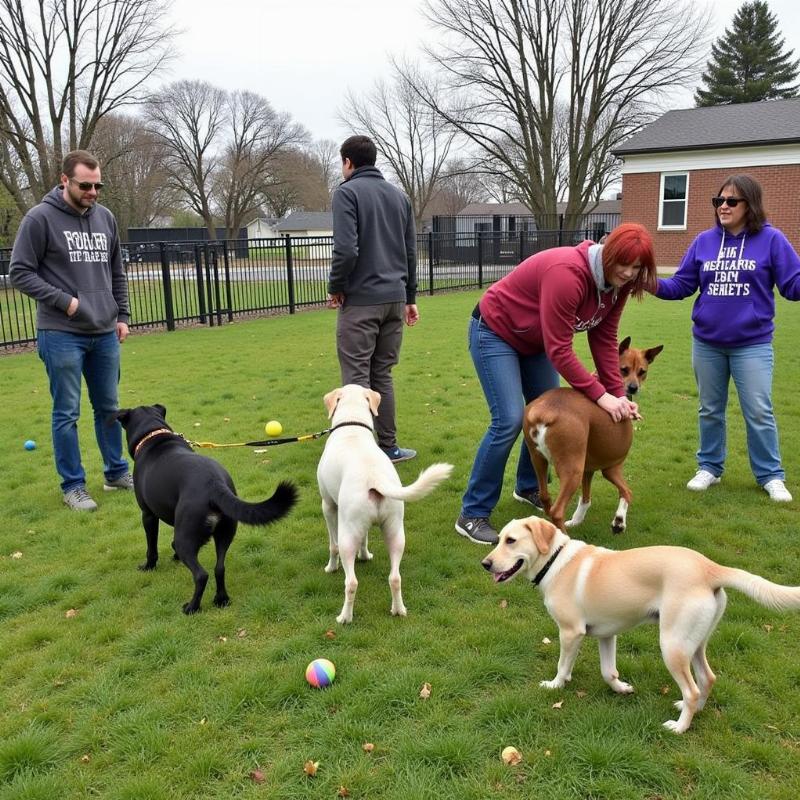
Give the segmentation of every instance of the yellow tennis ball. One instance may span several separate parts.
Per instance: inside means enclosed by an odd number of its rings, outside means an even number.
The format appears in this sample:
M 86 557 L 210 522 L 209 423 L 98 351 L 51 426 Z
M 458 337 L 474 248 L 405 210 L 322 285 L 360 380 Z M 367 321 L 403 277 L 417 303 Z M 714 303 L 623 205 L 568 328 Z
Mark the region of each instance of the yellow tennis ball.
M 281 423 L 275 420 L 271 420 L 265 424 L 265 431 L 267 435 L 271 437 L 275 437 L 280 436 L 283 430 Z

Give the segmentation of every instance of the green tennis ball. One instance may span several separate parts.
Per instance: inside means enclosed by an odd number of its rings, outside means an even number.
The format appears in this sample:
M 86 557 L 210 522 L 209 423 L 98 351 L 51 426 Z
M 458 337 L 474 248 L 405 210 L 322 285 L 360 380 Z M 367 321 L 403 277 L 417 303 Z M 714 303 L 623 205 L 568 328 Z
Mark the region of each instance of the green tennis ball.
M 270 437 L 275 437 L 280 436 L 283 430 L 281 423 L 275 420 L 271 420 L 265 424 L 265 430 L 266 434 Z

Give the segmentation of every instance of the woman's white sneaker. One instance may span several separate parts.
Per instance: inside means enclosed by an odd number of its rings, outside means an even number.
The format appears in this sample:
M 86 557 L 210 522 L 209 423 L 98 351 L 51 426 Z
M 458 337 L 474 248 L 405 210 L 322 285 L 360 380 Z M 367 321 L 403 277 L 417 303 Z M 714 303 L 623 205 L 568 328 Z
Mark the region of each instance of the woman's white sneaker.
M 712 485 L 720 483 L 720 478 L 708 471 L 702 469 L 697 471 L 696 475 L 687 483 L 687 489 L 694 491 L 705 491 Z
M 771 500 L 778 502 L 791 502 L 793 498 L 789 491 L 787 490 L 783 481 L 779 479 L 773 479 L 764 484 L 763 488 L 768 494 Z

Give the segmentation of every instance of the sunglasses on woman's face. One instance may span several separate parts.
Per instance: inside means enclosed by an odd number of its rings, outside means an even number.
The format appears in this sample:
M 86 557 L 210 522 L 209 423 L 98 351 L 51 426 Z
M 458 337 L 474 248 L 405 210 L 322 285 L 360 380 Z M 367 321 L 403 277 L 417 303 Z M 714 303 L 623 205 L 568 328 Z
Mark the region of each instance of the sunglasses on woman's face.
M 720 208 L 725 204 L 734 209 L 739 203 L 744 203 L 747 201 L 743 198 L 731 197 L 718 196 L 712 198 L 712 204 L 714 208 Z
M 104 185 L 102 182 L 94 182 L 78 181 L 73 178 L 68 179 L 75 184 L 80 190 L 85 192 L 94 189 L 95 191 L 99 191 L 103 189 Z

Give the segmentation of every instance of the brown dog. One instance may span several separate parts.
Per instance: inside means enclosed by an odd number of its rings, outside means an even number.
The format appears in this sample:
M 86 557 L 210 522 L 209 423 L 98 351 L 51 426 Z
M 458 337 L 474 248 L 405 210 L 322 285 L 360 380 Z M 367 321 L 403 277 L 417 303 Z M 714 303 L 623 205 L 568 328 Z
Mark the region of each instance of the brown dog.
M 591 484 L 594 472 L 600 470 L 605 478 L 618 488 L 620 500 L 612 524 L 612 531 L 617 534 L 625 530 L 627 510 L 633 496 L 623 476 L 622 467 L 632 442 L 633 428 L 631 420 L 614 422 L 606 412 L 580 392 L 567 388 L 558 388 L 544 393 L 526 407 L 523 420 L 523 431 L 537 477 L 540 495 L 545 511 L 556 526 L 562 529 L 579 525 L 583 521 L 591 503 Z M 643 350 L 630 348 L 630 336 L 619 343 L 620 368 L 628 398 L 636 395 L 647 375 L 649 365 L 662 350 L 663 345 Z M 552 464 L 559 479 L 559 491 L 555 502 L 551 502 L 547 484 L 548 463 Z M 565 523 L 566 506 L 582 482 L 582 493 L 580 502 L 572 518 Z
M 520 575 L 539 586 L 547 610 L 559 627 L 560 653 L 556 677 L 539 685 L 547 689 L 561 689 L 571 680 L 573 666 L 584 635 L 598 638 L 601 674 L 612 690 L 623 695 L 634 692 L 632 685 L 620 680 L 616 665 L 616 635 L 647 621 L 657 623 L 663 660 L 680 690 L 682 699 L 674 703 L 680 712 L 678 719 L 665 721 L 664 726 L 678 734 L 687 730 L 695 713 L 703 708 L 716 679 L 706 659 L 706 645 L 726 607 L 726 588 L 736 589 L 767 608 L 778 610 L 800 609 L 800 587 L 785 587 L 740 569 L 723 566 L 688 548 L 667 546 L 641 547 L 617 552 L 572 539 L 548 521 L 535 517 L 509 522 L 500 532 L 498 544 L 481 563 L 499 584 Z

